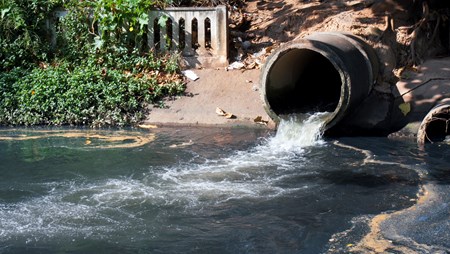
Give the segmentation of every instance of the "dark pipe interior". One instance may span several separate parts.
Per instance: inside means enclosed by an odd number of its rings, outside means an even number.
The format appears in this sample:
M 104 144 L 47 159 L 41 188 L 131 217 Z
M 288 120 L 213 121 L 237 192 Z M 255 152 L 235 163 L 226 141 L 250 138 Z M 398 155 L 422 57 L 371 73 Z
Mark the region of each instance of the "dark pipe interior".
M 436 142 L 441 142 L 445 140 L 446 136 L 450 135 L 449 123 L 450 121 L 450 116 L 445 114 L 437 114 L 433 116 L 433 120 L 429 122 L 429 123 L 426 129 L 426 139 L 431 142 L 435 143 Z
M 340 74 L 333 64 L 328 59 L 318 52 L 308 49 L 292 49 L 279 56 L 274 64 L 268 76 L 269 84 L 266 85 L 266 90 L 267 100 L 273 111 L 278 115 L 293 113 L 324 112 L 333 112 L 336 108 L 339 102 L 342 84 Z

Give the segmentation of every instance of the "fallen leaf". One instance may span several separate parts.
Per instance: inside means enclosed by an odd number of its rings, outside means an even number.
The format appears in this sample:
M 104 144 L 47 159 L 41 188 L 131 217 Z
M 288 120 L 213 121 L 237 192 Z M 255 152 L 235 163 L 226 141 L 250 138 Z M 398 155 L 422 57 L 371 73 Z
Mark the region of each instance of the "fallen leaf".
M 256 62 L 252 62 L 250 63 L 245 67 L 248 69 L 254 69 L 256 67 L 257 63 Z
M 216 109 L 216 114 L 220 115 L 218 116 L 223 116 L 228 119 L 233 119 L 237 117 L 231 113 L 229 113 L 218 107 Z
M 85 145 L 88 145 L 92 143 L 92 141 L 91 140 L 87 138 L 85 142 Z
M 106 76 L 107 74 L 107 69 L 106 68 L 102 68 L 101 73 L 102 76 Z
M 39 67 L 42 69 L 47 69 L 48 68 L 48 64 L 43 62 L 39 62 Z
M 263 120 L 262 116 L 257 116 L 254 120 L 254 122 L 260 124 L 267 125 L 269 121 L 265 120 Z
M 411 106 L 409 102 L 406 102 L 401 104 L 400 103 L 399 107 L 401 111 L 404 115 L 405 117 L 411 110 Z
M 217 107 L 215 112 L 217 112 L 215 113 L 221 116 L 225 116 L 226 114 L 226 112 L 220 108 L 218 107 Z
M 226 113 L 225 116 L 225 118 L 229 119 L 233 119 L 237 117 L 235 116 L 234 115 L 230 113 Z
M 155 125 L 151 125 L 141 124 L 143 125 L 138 125 L 138 127 L 145 129 L 154 129 L 159 128 Z

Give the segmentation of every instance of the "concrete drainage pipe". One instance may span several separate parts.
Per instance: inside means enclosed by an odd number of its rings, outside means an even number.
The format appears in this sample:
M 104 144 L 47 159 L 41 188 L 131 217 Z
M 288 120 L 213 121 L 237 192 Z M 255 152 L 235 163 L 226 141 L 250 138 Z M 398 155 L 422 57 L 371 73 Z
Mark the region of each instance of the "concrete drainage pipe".
M 419 145 L 423 145 L 426 143 L 450 142 L 448 139 L 450 135 L 450 98 L 439 104 L 429 111 L 429 112 L 422 121 L 419 128 L 417 135 L 417 141 Z
M 366 98 L 371 90 L 378 72 L 378 60 L 373 49 L 360 38 L 350 34 L 349 33 L 316 33 L 297 41 L 283 45 L 269 56 L 262 72 L 262 94 L 265 110 L 275 122 L 279 122 L 281 116 L 296 113 L 331 112 L 330 116 L 325 121 L 325 130 L 329 129 L 338 124 L 348 112 L 352 110 Z

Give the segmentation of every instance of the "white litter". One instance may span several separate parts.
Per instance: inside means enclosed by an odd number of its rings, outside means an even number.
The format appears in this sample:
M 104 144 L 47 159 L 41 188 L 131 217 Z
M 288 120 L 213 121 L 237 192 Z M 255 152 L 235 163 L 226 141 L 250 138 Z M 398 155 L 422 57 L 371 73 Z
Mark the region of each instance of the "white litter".
M 241 62 L 235 61 L 237 62 L 234 62 L 227 67 L 227 70 L 240 69 L 244 68 L 245 66 L 245 64 Z
M 199 77 L 199 76 L 191 70 L 184 70 L 186 71 L 182 71 L 183 75 L 192 80 L 195 81 L 200 78 Z

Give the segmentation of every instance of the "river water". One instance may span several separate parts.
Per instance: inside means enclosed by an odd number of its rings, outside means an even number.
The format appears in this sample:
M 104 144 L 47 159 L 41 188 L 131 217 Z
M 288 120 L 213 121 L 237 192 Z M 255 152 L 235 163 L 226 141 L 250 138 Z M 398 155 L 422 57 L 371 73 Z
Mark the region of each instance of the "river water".
M 450 161 L 441 161 L 442 152 L 429 154 L 418 148 L 414 142 L 379 138 L 355 138 L 325 139 L 320 136 L 320 115 L 303 120 L 293 118 L 282 122 L 277 133 L 259 129 L 174 128 L 103 130 L 57 128 L 50 129 L 38 128 L 0 129 L 0 253 L 251 253 L 310 253 L 347 252 L 370 231 L 368 220 L 379 214 L 400 211 L 414 205 L 425 181 L 437 181 L 429 171 L 429 160 L 434 161 L 441 168 L 450 168 Z

